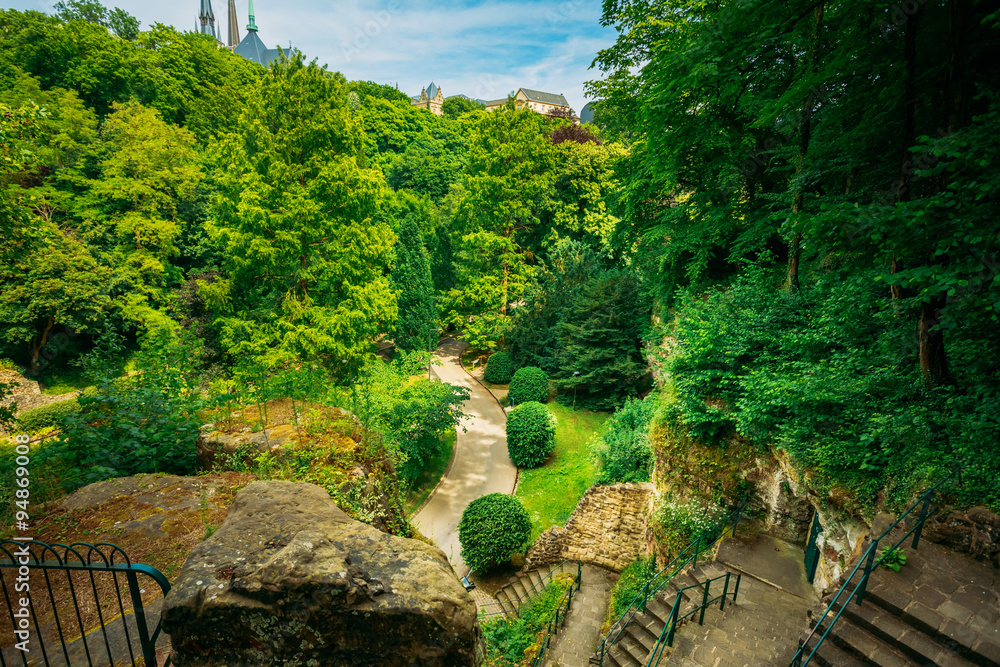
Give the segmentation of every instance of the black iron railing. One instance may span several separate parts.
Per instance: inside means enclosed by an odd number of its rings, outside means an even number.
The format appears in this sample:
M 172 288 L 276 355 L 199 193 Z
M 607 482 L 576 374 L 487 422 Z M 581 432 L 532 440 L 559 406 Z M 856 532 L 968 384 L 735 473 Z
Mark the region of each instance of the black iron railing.
M 938 511 L 938 507 L 931 508 L 932 500 L 940 487 L 958 475 L 961 484 L 961 471 L 957 467 L 953 472 L 930 488 L 893 523 L 876 538 L 870 541 L 867 548 L 807 637 L 800 645 L 790 664 L 790 667 L 803 667 L 809 663 L 843 613 L 852 598 L 858 606 L 863 603 L 870 575 L 907 539 L 913 535 L 911 546 L 916 551 L 925 522 Z M 899 526 L 918 506 L 921 508 L 916 522 L 890 547 L 884 549 L 881 556 L 876 559 L 881 541 Z M 853 583 L 853 587 L 828 624 L 824 627 L 824 622 Z M 855 583 L 854 579 L 860 570 L 861 576 Z
M 725 574 L 678 590 L 668 620 L 660 634 L 647 663 L 645 667 L 657 667 L 660 660 L 665 646 L 672 647 L 677 628 L 681 623 L 697 614 L 699 615 L 698 623 L 703 626 L 706 609 L 716 602 L 720 602 L 720 611 L 724 611 L 729 594 L 732 573 L 726 572 Z M 701 602 L 681 617 L 680 613 L 680 605 L 686 591 L 697 588 L 703 589 Z M 712 583 L 724 579 L 722 594 L 712 597 L 710 591 Z M 736 602 L 742 575 L 737 573 L 732 591 L 732 603 Z
M 613 624 L 596 650 L 598 665 L 603 666 L 606 653 L 619 639 L 621 635 L 638 612 L 645 612 L 647 601 L 653 597 L 678 574 L 691 563 L 697 564 L 699 558 L 713 547 L 725 537 L 734 533 L 748 504 L 748 499 L 744 498 L 738 507 L 729 514 L 720 526 L 706 530 L 700 534 L 681 551 L 670 563 L 650 579 L 625 611 Z
M 544 635 L 541 644 L 539 652 L 533 664 L 533 667 L 539 667 L 544 664 L 544 659 L 551 642 L 552 637 L 557 633 L 571 607 L 574 593 L 574 583 L 577 592 L 579 591 L 582 581 L 581 571 L 579 569 L 577 577 L 564 594 L 560 602 L 549 621 Z
M 159 621 L 150 632 L 143 603 L 140 575 L 150 578 L 165 596 L 171 585 L 156 568 L 131 563 L 122 548 L 109 543 L 48 544 L 36 541 L 2 540 L 0 544 L 0 584 L 12 628 L 2 630 L 12 635 L 12 643 L 5 636 L 2 645 L 8 648 L 0 652 L 0 666 L 37 664 L 78 666 L 133 665 L 157 666 L 155 646 L 161 630 Z
M 534 584 L 521 595 L 513 599 L 505 593 L 509 604 L 512 608 L 515 615 L 519 614 L 522 605 L 540 592 L 553 575 L 564 571 L 563 566 L 569 563 L 577 566 L 576 581 L 580 581 L 582 574 L 582 562 L 578 559 L 566 559 L 544 576 L 540 577 L 540 581 Z M 499 602 L 482 605 L 479 609 L 479 615 L 485 617 L 508 614 L 508 610 L 503 607 L 504 603 L 498 600 Z M 494 597 L 499 596 L 502 590 L 496 593 Z

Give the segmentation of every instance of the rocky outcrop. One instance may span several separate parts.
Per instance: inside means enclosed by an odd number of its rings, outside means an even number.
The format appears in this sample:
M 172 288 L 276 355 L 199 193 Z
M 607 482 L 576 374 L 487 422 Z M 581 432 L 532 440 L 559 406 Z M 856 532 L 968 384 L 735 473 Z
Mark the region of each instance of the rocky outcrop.
M 526 558 L 524 569 L 529 570 L 545 565 L 556 563 L 568 558 L 574 558 L 619 572 L 640 555 L 646 555 L 648 548 L 647 535 L 648 519 L 654 492 L 652 483 L 593 486 L 585 494 L 564 527 L 554 526 L 542 534 L 531 548 Z
M 164 604 L 163 629 L 171 635 L 177 667 L 217 667 L 241 665 L 297 665 L 328 666 L 377 665 L 464 666 L 482 663 L 482 637 L 475 605 L 440 550 L 419 541 L 391 536 L 347 517 L 322 488 L 310 484 L 272 481 L 254 483 L 239 492 L 223 526 L 192 552 Z

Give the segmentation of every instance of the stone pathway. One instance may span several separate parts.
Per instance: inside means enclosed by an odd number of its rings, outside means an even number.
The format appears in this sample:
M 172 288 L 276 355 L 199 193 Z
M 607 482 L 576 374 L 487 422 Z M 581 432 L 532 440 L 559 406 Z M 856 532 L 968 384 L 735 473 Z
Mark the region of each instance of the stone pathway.
M 468 344 L 453 338 L 447 338 L 441 341 L 435 355 L 444 365 L 433 367 L 433 375 L 442 381 L 470 389 L 470 397 L 463 405 L 463 410 L 471 418 L 462 422 L 466 430 L 458 429 L 454 458 L 441 481 L 428 500 L 413 518 L 413 522 L 423 535 L 433 540 L 449 559 L 459 576 L 464 576 L 468 570 L 461 558 L 457 527 L 463 511 L 473 499 L 495 492 L 509 494 L 513 492 L 517 470 L 507 455 L 505 430 L 506 416 L 496 399 L 461 367 L 460 356 Z
M 548 667 L 586 667 L 600 639 L 600 628 L 605 619 L 611 588 L 617 578 L 615 574 L 595 566 L 584 564 L 582 571 L 582 585 L 579 591 L 574 595 L 572 607 L 566 617 L 565 623 L 551 642 L 546 661 Z

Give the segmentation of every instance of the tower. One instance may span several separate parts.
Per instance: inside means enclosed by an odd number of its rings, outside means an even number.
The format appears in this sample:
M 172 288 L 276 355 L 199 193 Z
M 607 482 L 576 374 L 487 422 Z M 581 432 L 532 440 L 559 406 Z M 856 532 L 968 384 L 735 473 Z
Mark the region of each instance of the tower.
M 253 0 L 249 0 L 249 7 L 248 17 L 249 21 L 246 30 L 255 32 L 258 30 L 257 26 L 255 22 L 255 16 L 254 11 Z
M 240 43 L 240 39 L 237 14 L 236 11 L 235 0 L 229 0 L 228 15 L 228 46 L 231 51 Z
M 201 8 L 199 14 L 200 32 L 216 37 L 215 22 L 214 13 L 211 4 L 211 0 L 201 0 Z

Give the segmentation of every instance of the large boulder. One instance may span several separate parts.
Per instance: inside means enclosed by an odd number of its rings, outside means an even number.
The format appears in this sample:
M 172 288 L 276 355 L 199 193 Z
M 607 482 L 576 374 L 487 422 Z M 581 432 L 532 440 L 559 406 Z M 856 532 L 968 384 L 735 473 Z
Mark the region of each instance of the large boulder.
M 349 666 L 353 665 L 410 666 L 480 665 L 483 657 L 482 640 L 475 602 L 460 583 L 442 551 L 424 543 L 383 533 L 344 514 L 322 488 L 311 484 L 259 480 L 239 492 L 223 526 L 192 552 L 164 604 L 163 629 L 171 635 L 177 667 L 215 667 L 247 665 Z

